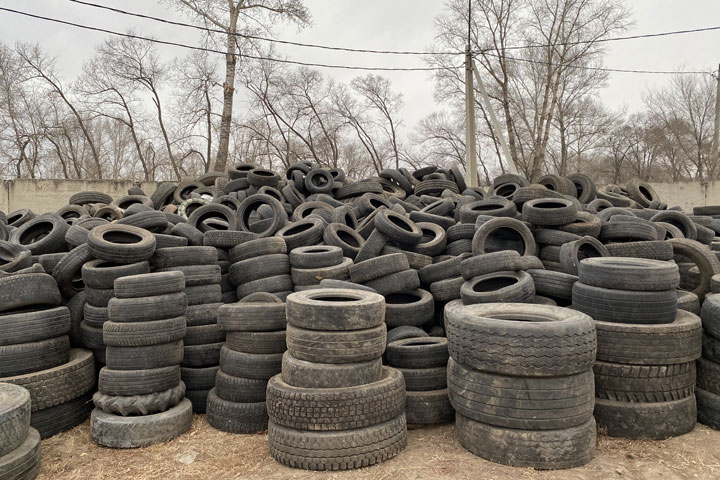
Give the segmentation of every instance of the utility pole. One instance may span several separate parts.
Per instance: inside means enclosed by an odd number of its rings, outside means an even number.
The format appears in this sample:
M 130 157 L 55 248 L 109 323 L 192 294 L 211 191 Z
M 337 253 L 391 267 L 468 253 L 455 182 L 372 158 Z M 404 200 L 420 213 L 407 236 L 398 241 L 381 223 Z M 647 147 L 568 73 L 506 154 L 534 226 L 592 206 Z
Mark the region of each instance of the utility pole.
M 465 57 L 465 78 L 466 100 L 466 148 L 467 184 L 472 187 L 478 186 L 477 171 L 476 123 L 475 122 L 475 104 L 473 80 L 473 67 L 471 45 L 472 0 L 468 0 L 468 30 L 467 43 Z
M 719 66 L 716 78 L 717 83 L 716 104 L 714 127 L 714 133 L 712 141 L 710 157 L 713 167 L 713 173 L 718 164 L 720 157 L 718 154 L 718 142 L 720 139 L 720 64 Z

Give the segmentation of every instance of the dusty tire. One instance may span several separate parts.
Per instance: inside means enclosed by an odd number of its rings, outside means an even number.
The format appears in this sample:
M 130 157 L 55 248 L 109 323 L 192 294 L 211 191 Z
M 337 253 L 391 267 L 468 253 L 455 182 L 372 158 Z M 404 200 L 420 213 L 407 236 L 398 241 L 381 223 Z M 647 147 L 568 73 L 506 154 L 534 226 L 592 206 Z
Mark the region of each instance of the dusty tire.
M 288 324 L 287 331 L 287 343 L 288 351 L 296 358 L 310 362 L 331 363 L 354 363 L 367 361 L 378 358 L 382 355 L 386 344 L 386 326 L 382 324 L 379 326 L 367 329 L 347 331 L 313 330 L 299 328 Z
M 41 438 L 39 433 L 35 428 L 31 428 L 25 432 L 27 434 L 22 443 L 15 449 L 4 456 L 0 457 L 0 478 L 17 480 L 34 479 L 39 475 L 41 464 Z
M 215 388 L 208 393 L 206 413 L 208 422 L 215 428 L 221 431 L 237 434 L 248 434 L 260 432 L 267 429 L 268 417 L 266 409 L 265 402 L 245 402 L 241 403 L 231 402 L 223 399 L 219 397 Z
M 697 420 L 697 411 L 695 395 L 683 399 L 669 402 L 649 403 L 628 403 L 597 399 L 594 414 L 599 427 L 604 429 L 609 436 L 633 439 L 646 438 L 660 440 L 688 433 L 694 428 Z
M 383 323 L 384 317 L 385 302 L 382 296 L 375 293 L 355 290 L 327 289 L 319 289 L 293 293 L 288 297 L 286 303 L 288 323 L 296 327 L 315 330 L 335 330 L 339 331 L 375 328 Z

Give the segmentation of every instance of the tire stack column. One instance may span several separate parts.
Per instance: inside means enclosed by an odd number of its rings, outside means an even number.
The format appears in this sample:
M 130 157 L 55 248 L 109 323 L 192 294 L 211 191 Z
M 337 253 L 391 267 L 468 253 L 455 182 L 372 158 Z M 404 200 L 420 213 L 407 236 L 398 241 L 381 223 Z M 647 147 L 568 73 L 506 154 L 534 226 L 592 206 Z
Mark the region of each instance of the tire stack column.
M 697 363 L 697 387 L 696 392 L 698 412 L 698 422 L 716 429 L 720 429 L 720 292 L 705 297 L 701 310 L 702 324 L 704 331 L 702 341 L 702 356 Z M 716 291 L 720 275 L 714 275 L 713 280 Z
M 290 264 L 287 252 L 287 246 L 284 239 L 277 237 L 266 237 L 243 243 L 232 248 L 230 252 L 231 265 L 229 270 L 230 280 L 236 287 L 237 297 L 240 300 L 253 293 L 265 292 L 274 294 L 283 300 L 293 291 L 293 284 L 290 274 Z
M 38 476 L 41 464 L 41 445 L 39 432 L 30 426 L 31 408 L 31 397 L 29 392 L 22 387 L 5 383 L 0 383 L 0 478 L 31 480 Z

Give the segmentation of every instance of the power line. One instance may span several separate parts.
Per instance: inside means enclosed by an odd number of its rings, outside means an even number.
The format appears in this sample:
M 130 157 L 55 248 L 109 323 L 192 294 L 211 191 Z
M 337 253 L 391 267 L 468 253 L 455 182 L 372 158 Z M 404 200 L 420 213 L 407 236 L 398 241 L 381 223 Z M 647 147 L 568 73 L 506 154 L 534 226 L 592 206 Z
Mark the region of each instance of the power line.
M 239 33 L 232 33 L 233 36 L 254 40 L 265 41 L 275 43 L 295 46 L 328 50 L 360 53 L 398 55 L 418 55 L 422 56 L 435 55 L 458 55 L 463 52 L 433 52 L 411 51 L 397 51 L 383 50 L 361 49 L 315 44 L 310 44 L 271 38 Z M 209 28 L 182 22 L 174 21 L 162 18 L 124 10 L 112 7 L 84 1 L 80 0 L 68 0 L 70 2 L 114 12 L 119 14 L 126 15 L 159 22 L 171 25 L 191 28 L 212 33 L 228 34 L 226 30 Z
M 146 41 L 158 44 L 166 45 L 224 55 L 228 52 L 201 47 L 146 37 L 129 33 L 123 33 L 102 28 L 85 25 L 7 8 L 0 7 L 0 11 L 4 11 L 29 17 L 75 27 L 87 30 L 105 33 L 107 34 Z M 257 56 L 241 53 L 236 53 L 236 56 L 257 60 L 311 67 L 352 70 L 373 71 L 432 71 L 447 70 L 443 67 L 416 67 L 412 68 L 390 67 L 368 67 L 332 64 L 326 64 L 303 62 L 285 59 Z
M 596 43 L 605 43 L 630 40 L 654 38 L 697 33 L 716 31 L 720 31 L 720 26 L 707 27 L 663 32 L 625 36 L 604 38 L 591 40 L 582 40 L 556 43 L 552 44 L 533 44 L 505 47 L 504 50 L 522 50 L 536 48 L 543 48 L 565 46 L 572 46 Z
M 631 69 L 622 69 L 599 67 L 595 67 L 580 65 L 562 65 L 536 60 L 507 56 L 502 56 L 488 52 L 477 52 L 481 55 L 491 56 L 499 59 L 502 58 L 506 60 L 522 62 L 553 67 L 569 68 L 593 71 L 616 73 L 647 74 L 672 75 L 688 75 L 711 74 L 710 72 L 704 71 L 663 71 L 653 70 Z

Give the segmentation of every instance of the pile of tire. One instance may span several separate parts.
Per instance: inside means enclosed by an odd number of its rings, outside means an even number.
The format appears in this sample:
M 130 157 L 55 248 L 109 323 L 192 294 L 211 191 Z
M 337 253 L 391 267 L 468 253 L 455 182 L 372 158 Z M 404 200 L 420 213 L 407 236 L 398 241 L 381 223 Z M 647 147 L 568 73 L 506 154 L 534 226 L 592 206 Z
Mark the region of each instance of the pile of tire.
M 692 430 L 696 423 L 697 412 L 694 392 L 696 372 L 695 361 L 700 357 L 702 328 L 700 318 L 689 312 L 677 309 L 676 291 L 680 280 L 677 264 L 657 260 L 611 257 L 584 259 L 579 266 L 579 281 L 573 287 L 573 308 L 593 317 L 596 323 L 598 342 L 597 361 L 594 366 L 596 398 L 595 415 L 599 426 L 605 429 L 608 435 L 618 437 L 663 439 L 684 434 Z
M 386 342 L 383 297 L 375 293 L 348 289 L 315 289 L 291 294 L 287 299 L 287 351 L 284 355 L 281 373 L 271 378 L 267 385 L 268 439 L 271 456 L 279 462 L 290 467 L 314 470 L 344 470 L 377 464 L 398 454 L 406 446 L 405 385 L 402 374 L 394 369 L 382 366 L 381 358 Z
M 71 317 L 68 308 L 60 305 L 61 295 L 55 280 L 47 273 L 18 273 L 13 275 L 0 277 L 0 332 L 0 381 L 24 387 L 29 391 L 32 402 L 32 414 L 31 423 L 44 439 L 71 428 L 85 420 L 89 413 L 88 403 L 96 384 L 92 351 L 71 348 L 68 334 L 71 329 Z
M 185 395 L 192 403 L 194 413 L 205 413 L 208 393 L 213 387 L 219 364 L 220 349 L 225 341 L 225 335 L 218 325 L 216 312 L 222 301 L 221 284 L 221 267 L 218 263 L 218 249 L 211 246 L 189 246 L 159 249 L 150 260 L 154 272 L 173 272 L 182 273 L 184 277 L 184 294 L 187 300 L 187 307 L 193 310 L 193 316 L 200 321 L 187 326 L 183 347 L 184 351 L 181 366 L 182 379 L 186 387 Z
M 41 440 L 39 432 L 30 426 L 31 408 L 31 397 L 29 391 L 19 386 L 0 382 L 0 478 L 7 479 L 23 479 L 32 480 L 38 476 L 41 464 Z
M 180 363 L 183 358 L 183 341 L 186 331 L 185 311 L 186 305 L 184 273 L 172 271 L 136 275 L 118 278 L 114 284 L 115 297 L 110 300 L 108 307 L 109 320 L 103 324 L 103 336 L 106 346 L 106 366 L 100 371 L 99 390 L 93 397 L 95 408 L 91 415 L 91 438 L 99 445 L 116 448 L 133 448 L 146 446 L 172 439 L 189 430 L 192 418 L 192 404 L 185 396 L 185 386 L 180 377 Z
M 450 358 L 448 368 L 448 385 L 450 400 L 456 412 L 456 432 L 461 444 L 471 452 L 487 460 L 512 466 L 542 469 L 558 469 L 576 467 L 587 463 L 595 456 L 596 424 L 593 415 L 594 398 L 592 366 L 596 352 L 596 338 L 592 319 L 583 313 L 561 307 L 510 303 L 496 303 L 464 305 L 458 300 L 448 304 L 445 308 Z
M 697 360 L 697 385 L 696 392 L 698 415 L 698 422 L 716 429 L 720 429 L 720 275 L 713 277 L 712 282 L 713 294 L 706 296 L 702 305 L 701 317 L 703 330 L 702 349 L 702 357 Z
M 285 330 L 286 324 L 285 304 L 277 296 L 266 293 L 254 293 L 245 297 L 238 303 L 222 306 L 218 313 L 218 324 L 225 333 L 227 340 L 221 351 L 220 364 L 214 388 L 209 394 L 207 404 L 207 417 L 210 424 L 215 428 L 226 432 L 240 434 L 256 433 L 267 429 L 268 417 L 265 403 L 268 380 L 281 371 L 282 355 L 286 350 Z

